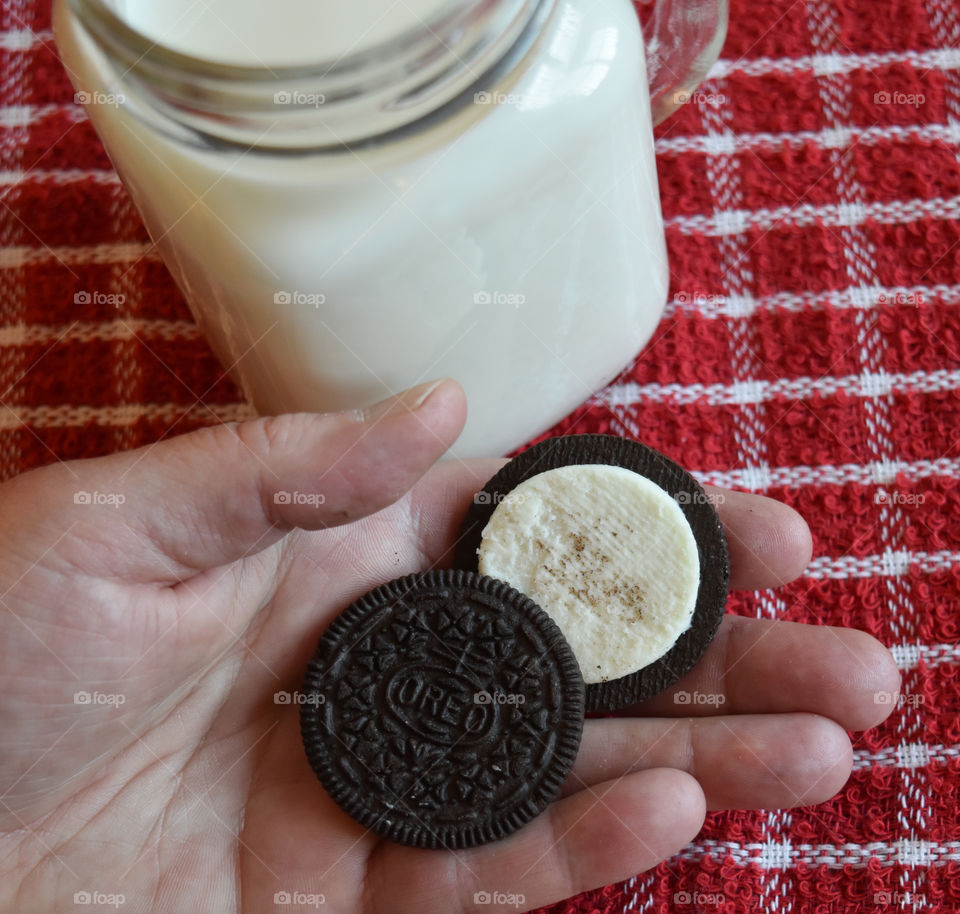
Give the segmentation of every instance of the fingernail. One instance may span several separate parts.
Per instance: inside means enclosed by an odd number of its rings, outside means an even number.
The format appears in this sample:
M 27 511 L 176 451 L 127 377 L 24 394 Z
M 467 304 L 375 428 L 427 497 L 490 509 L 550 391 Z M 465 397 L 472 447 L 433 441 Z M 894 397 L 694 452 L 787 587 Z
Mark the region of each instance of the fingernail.
M 423 405 L 433 392 L 445 382 L 447 378 L 441 378 L 430 381 L 409 389 L 394 397 L 386 399 L 363 411 L 358 411 L 358 420 L 366 422 L 378 420 L 395 413 L 413 412 Z
M 409 390 L 402 395 L 402 399 L 406 402 L 408 398 L 411 402 L 409 407 L 412 411 L 418 409 L 429 398 L 431 394 L 445 382 L 448 378 L 441 378 L 427 382 Z

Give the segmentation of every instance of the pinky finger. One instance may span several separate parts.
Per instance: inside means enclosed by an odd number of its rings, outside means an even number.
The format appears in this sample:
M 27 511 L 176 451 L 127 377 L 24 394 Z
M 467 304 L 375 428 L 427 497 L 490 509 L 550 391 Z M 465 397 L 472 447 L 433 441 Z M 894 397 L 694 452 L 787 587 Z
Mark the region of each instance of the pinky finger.
M 701 828 L 706 810 L 705 797 L 697 781 L 685 772 L 666 768 L 647 770 L 594 786 L 553 803 L 548 810 L 512 835 L 500 841 L 463 851 L 419 851 L 395 845 L 381 849 L 376 883 L 395 888 L 392 910 L 398 912 L 512 912 L 536 909 L 585 891 L 626 879 L 658 864 L 689 842 Z

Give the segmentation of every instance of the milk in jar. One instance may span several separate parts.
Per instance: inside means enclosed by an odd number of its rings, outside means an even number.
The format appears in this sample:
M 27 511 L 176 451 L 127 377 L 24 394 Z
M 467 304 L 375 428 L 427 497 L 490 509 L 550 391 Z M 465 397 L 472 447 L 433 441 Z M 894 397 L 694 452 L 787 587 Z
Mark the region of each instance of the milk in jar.
M 496 33 L 452 27 L 433 47 L 424 23 L 435 24 L 452 6 L 442 0 L 324 2 L 239 0 L 54 0 L 57 45 L 75 86 L 94 101 L 86 109 L 161 254 L 214 350 L 261 414 L 358 408 L 425 380 L 446 375 L 459 379 L 468 396 L 468 421 L 454 456 L 500 456 L 547 428 L 614 377 L 650 338 L 666 301 L 668 273 L 658 195 L 642 37 L 630 0 L 550 0 L 502 3 Z M 116 40 L 89 11 L 98 2 L 111 9 L 151 50 L 124 57 L 119 49 L 130 36 L 115 26 Z M 231 82 L 251 76 L 251 85 L 271 87 L 250 119 L 236 107 Z M 392 96 L 390 80 L 376 81 L 396 54 L 398 81 L 420 66 L 426 75 Z M 210 64 L 183 90 L 166 78 L 169 67 L 190 67 L 194 57 Z M 508 27 L 516 33 L 498 59 L 483 56 Z M 413 35 L 427 51 L 411 59 L 403 38 Z M 171 53 L 154 64 L 154 44 Z M 111 94 L 123 103 L 95 104 Z

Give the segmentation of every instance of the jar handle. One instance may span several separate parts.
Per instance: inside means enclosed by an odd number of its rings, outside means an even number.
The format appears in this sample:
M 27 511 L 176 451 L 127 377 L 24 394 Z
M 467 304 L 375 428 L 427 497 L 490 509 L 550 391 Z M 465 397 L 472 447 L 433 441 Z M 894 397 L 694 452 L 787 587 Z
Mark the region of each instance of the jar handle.
M 660 123 L 689 98 L 717 58 L 726 35 L 728 16 L 728 0 L 656 0 L 648 14 L 641 8 L 641 18 L 647 52 L 647 67 L 653 124 Z M 648 6 L 651 0 L 639 0 L 643 6 Z

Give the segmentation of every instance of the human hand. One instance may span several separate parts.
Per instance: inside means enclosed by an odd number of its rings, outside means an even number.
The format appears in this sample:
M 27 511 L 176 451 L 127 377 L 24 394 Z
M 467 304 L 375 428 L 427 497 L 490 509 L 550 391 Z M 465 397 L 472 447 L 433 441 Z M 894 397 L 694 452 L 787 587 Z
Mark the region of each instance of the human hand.
M 0 910 L 26 913 L 74 910 L 75 892 L 101 906 L 122 903 L 124 912 L 317 911 L 347 914 L 473 911 L 477 893 L 490 893 L 484 912 L 536 907 L 649 869 L 693 838 L 709 809 L 768 807 L 815 803 L 836 793 L 850 773 L 851 751 L 846 733 L 879 723 L 891 706 L 872 703 L 874 691 L 897 691 L 899 676 L 888 652 L 864 632 L 727 616 L 706 656 L 678 685 L 625 717 L 586 721 L 580 754 L 559 800 L 518 832 L 494 844 L 457 852 L 420 850 L 382 841 L 346 816 L 327 796 L 304 758 L 295 706 L 274 703 L 274 693 L 295 691 L 320 634 L 339 611 L 368 589 L 394 577 L 445 562 L 469 500 L 502 461 L 436 462 L 459 432 L 465 409 L 461 390 L 450 382 L 426 393 L 422 387 L 361 414 L 296 414 L 204 429 L 134 451 L 33 470 L 0 485 L 0 683 Z M 809 532 L 798 514 L 768 499 L 728 492 L 719 509 L 729 537 L 734 588 L 767 588 L 798 575 L 809 558 Z M 713 704 L 678 704 L 680 690 L 719 696 Z

